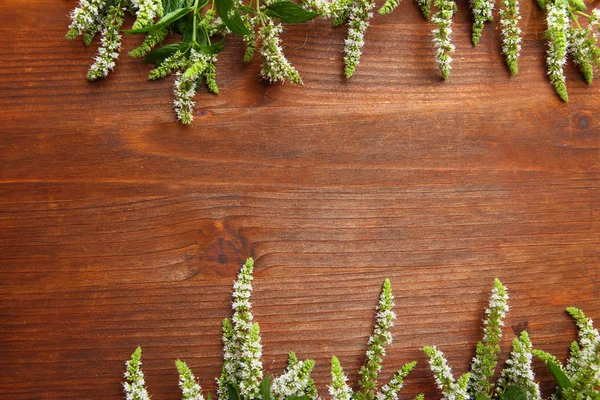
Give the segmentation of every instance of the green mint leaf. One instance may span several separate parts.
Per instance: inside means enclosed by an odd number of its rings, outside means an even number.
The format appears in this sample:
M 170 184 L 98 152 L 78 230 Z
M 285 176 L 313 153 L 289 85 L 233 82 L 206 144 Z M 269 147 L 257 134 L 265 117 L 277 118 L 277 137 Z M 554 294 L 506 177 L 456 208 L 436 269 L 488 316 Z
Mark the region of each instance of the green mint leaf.
M 211 45 L 201 46 L 200 47 L 201 51 L 206 54 L 209 55 L 214 55 L 219 53 L 224 49 L 225 45 L 225 39 L 223 38 L 218 42 Z
M 527 400 L 528 396 L 527 395 L 527 390 L 520 386 L 510 386 L 499 396 L 499 400 Z
M 562 369 L 554 363 L 548 360 L 546 363 L 551 373 L 556 381 L 558 385 L 561 389 L 567 389 L 572 388 L 573 384 Z
M 262 400 L 271 400 L 271 396 L 270 389 L 271 385 L 270 381 L 270 377 L 268 374 L 260 383 L 259 387 Z
M 256 13 L 256 10 L 253 8 L 249 6 L 245 5 L 241 5 L 239 8 L 239 10 L 247 13 Z
M 236 384 L 231 383 L 227 385 L 228 391 L 228 395 L 229 400 L 241 400 L 239 386 Z
M 181 7 L 180 2 L 179 0 L 163 0 L 163 5 L 164 13 L 167 14 Z
M 582 11 L 587 9 L 587 7 L 583 0 L 569 0 L 569 2 L 568 2 L 570 7 L 577 11 Z
M 271 4 L 266 7 L 265 14 L 271 17 L 276 18 L 285 23 L 300 23 L 308 21 L 318 16 L 318 13 L 306 10 L 289 0 L 282 0 Z
M 236 10 L 234 10 L 234 0 L 215 0 L 215 4 L 219 15 L 226 26 L 234 33 L 241 35 L 249 35 L 250 33 L 241 17 L 241 14 Z
M 167 14 L 160 19 L 156 24 L 146 27 L 130 30 L 124 30 L 125 33 L 135 34 L 148 32 L 154 29 L 161 28 L 170 24 L 180 19 L 191 12 L 195 8 L 191 7 L 186 7 L 175 10 Z
M 304 396 L 289 396 L 285 399 L 288 400 L 311 400 L 311 397 L 306 395 L 302 395 Z
M 174 54 L 178 51 L 183 51 L 187 44 L 180 42 L 179 43 L 175 43 L 164 46 L 153 51 L 147 55 L 144 61 L 146 63 L 155 63 L 159 64 L 163 62 L 167 58 Z

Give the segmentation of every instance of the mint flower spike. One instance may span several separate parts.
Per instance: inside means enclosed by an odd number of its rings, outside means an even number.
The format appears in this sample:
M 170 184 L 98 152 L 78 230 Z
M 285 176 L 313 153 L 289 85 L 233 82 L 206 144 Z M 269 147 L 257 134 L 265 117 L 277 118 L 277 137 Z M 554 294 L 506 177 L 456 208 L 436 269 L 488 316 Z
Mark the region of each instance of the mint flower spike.
M 486 310 L 486 314 L 483 341 L 478 343 L 476 349 L 476 354 L 472 361 L 471 368 L 471 378 L 469 382 L 469 393 L 474 399 L 478 394 L 483 393 L 489 396 L 491 395 L 493 385 L 490 379 L 493 377 L 497 363 L 497 356 L 500 351 L 499 343 L 502 336 L 502 326 L 504 326 L 504 320 L 506 313 L 509 309 L 508 304 L 508 294 L 505 288 L 497 277 L 494 281 L 494 287 L 490 296 L 489 302 L 489 306 Z
M 455 47 L 452 43 L 451 39 L 452 27 L 452 18 L 457 9 L 456 4 L 451 0 L 434 0 L 434 5 L 440 10 L 432 16 L 431 20 L 437 25 L 436 29 L 432 30 L 434 47 L 436 48 L 436 60 L 443 79 L 449 78 L 452 61 L 451 53 L 455 51 Z
M 521 18 L 518 0 L 502 0 L 502 7 L 500 10 L 500 24 L 502 28 L 502 34 L 503 38 L 502 45 L 502 51 L 504 55 L 511 74 L 516 75 L 518 72 L 518 60 L 521 50 L 522 32 L 518 25 L 519 21 Z
M 593 321 L 585 316 L 582 310 L 572 307 L 565 309 L 575 319 L 578 329 L 578 342 L 574 342 L 571 346 L 570 356 L 566 368 L 567 375 L 573 383 L 575 390 L 581 393 L 586 393 L 593 392 L 595 386 L 600 385 L 600 336 L 598 331 L 593 326 Z
M 271 383 L 271 397 L 276 400 L 284 400 L 290 397 L 301 397 L 306 396 L 312 399 L 317 399 L 318 395 L 316 387 L 310 375 L 315 364 L 313 360 L 298 361 L 294 353 L 290 351 L 287 370 L 284 374 L 274 379 Z
M 470 398 L 467 390 L 468 382 L 470 378 L 470 374 L 466 373 L 461 376 L 458 381 L 454 379 L 451 368 L 442 352 L 434 346 L 427 346 L 423 348 L 423 350 L 429 358 L 429 362 L 430 368 L 434 376 L 435 381 L 443 395 L 442 400 L 467 400 Z
M 297 71 L 286 58 L 280 45 L 280 40 L 279 36 L 283 30 L 282 24 L 275 24 L 270 18 L 267 23 L 259 29 L 258 37 L 262 40 L 262 45 L 260 51 L 263 58 L 261 73 L 262 78 L 272 83 L 289 81 L 301 85 L 303 84 L 299 74 Z
M 414 400 L 424 400 L 424 395 L 425 394 L 421 393 L 417 395 Z
M 379 14 L 384 15 L 388 14 L 394 11 L 395 9 L 399 4 L 401 0 L 386 0 L 386 1 L 383 6 L 378 10 Z
M 404 380 L 408 375 L 416 366 L 416 362 L 414 361 L 404 365 L 401 369 L 397 371 L 393 378 L 391 379 L 389 383 L 383 386 L 376 396 L 376 400 L 398 400 L 398 395 L 404 384 Z
M 177 73 L 178 77 L 175 81 L 174 86 L 174 108 L 180 121 L 185 124 L 190 124 L 193 120 L 193 115 L 195 103 L 193 100 L 198 90 L 198 84 L 208 66 L 209 57 L 203 53 L 192 49 L 189 61 L 185 63 L 187 67 L 183 73 Z
M 126 361 L 126 372 L 123 374 L 126 380 L 123 384 L 126 400 L 149 400 L 149 396 L 145 384 L 144 374 L 141 368 L 142 363 L 141 359 L 142 351 L 141 347 L 137 347 L 135 351 L 132 354 L 130 360 Z
M 574 63 L 579 66 L 583 74 L 587 84 L 592 84 L 594 74 L 600 65 L 600 48 L 596 45 L 598 24 L 600 19 L 600 9 L 596 8 L 591 13 L 588 18 L 588 25 L 584 28 L 578 25 L 577 27 L 570 26 L 568 32 L 568 53 L 572 58 Z
M 345 45 L 344 49 L 345 77 L 350 79 L 359 64 L 364 44 L 364 36 L 369 25 L 369 19 L 373 17 L 372 11 L 376 3 L 372 0 L 355 0 L 349 8 L 348 21 L 348 36 L 345 40 Z
M 578 309 L 574 307 L 568 307 L 566 310 L 569 315 L 574 319 L 576 323 L 578 328 L 578 332 L 579 344 L 583 351 L 593 346 L 595 342 L 599 341 L 600 336 L 598 330 L 594 328 L 592 319 L 586 317 L 582 310 Z
M 143 57 L 152 51 L 157 45 L 161 44 L 168 34 L 169 30 L 164 27 L 149 31 L 141 45 L 127 53 L 132 57 Z
M 132 5 L 137 9 L 136 15 L 137 19 L 133 25 L 132 29 L 136 29 L 145 27 L 149 26 L 153 24 L 156 17 L 162 17 L 164 12 L 162 2 L 162 0 L 131 0 Z
M 339 26 L 343 24 L 347 21 L 350 14 L 351 9 L 354 3 L 354 0 L 335 0 L 331 7 L 331 12 L 334 19 L 332 26 L 335 27 Z
M 568 96 L 565 81 L 564 68 L 567 58 L 567 34 L 569 27 L 569 20 L 566 2 L 558 1 L 546 4 L 547 14 L 547 30 L 546 35 L 549 40 L 549 47 L 546 60 L 548 74 L 551 82 L 560 98 L 565 102 L 568 102 Z
M 179 374 L 179 385 L 182 391 L 182 400 L 205 400 L 201 393 L 202 387 L 197 383 L 196 378 L 185 362 L 176 359 L 175 363 Z
M 331 362 L 331 367 L 332 383 L 329 387 L 329 393 L 333 400 L 351 400 L 353 392 L 347 383 L 347 378 L 344 374 L 339 359 L 333 355 Z
M 537 349 L 533 349 L 532 352 L 533 355 L 539 358 L 543 361 L 547 363 L 550 362 L 554 364 L 559 367 L 564 372 L 564 368 L 561 362 L 553 355 L 544 351 Z
M 236 348 L 234 340 L 235 335 L 233 326 L 229 318 L 223 319 L 222 327 L 223 337 L 222 335 L 223 349 L 223 362 L 221 376 L 217 381 L 217 392 L 219 400 L 229 400 L 228 384 L 231 382 L 235 382 L 236 360 Z
M 301 0 L 301 3 L 306 10 L 318 13 L 322 19 L 326 19 L 330 18 L 333 14 L 333 9 L 332 4 L 327 0 Z
M 254 262 L 250 257 L 242 267 L 234 284 L 232 307 L 234 312 L 231 320 L 233 327 L 233 344 L 235 352 L 234 380 L 230 382 L 238 385 L 243 399 L 260 399 L 259 383 L 263 376 L 261 357 L 262 357 L 262 350 L 259 325 L 253 322 L 250 299 L 252 288 L 251 284 Z
M 573 58 L 574 63 L 580 66 L 587 84 L 592 84 L 594 73 L 600 66 L 600 48 L 596 45 L 598 25 L 600 20 L 600 9 L 596 8 L 592 12 L 588 20 L 588 24 L 586 28 L 570 28 L 568 40 L 568 52 Z
M 396 315 L 392 310 L 394 304 L 390 280 L 386 279 L 384 282 L 377 307 L 376 322 L 374 331 L 368 342 L 368 348 L 366 352 L 366 359 L 364 364 L 359 371 L 360 378 L 359 383 L 361 387 L 360 398 L 368 400 L 374 400 L 377 389 L 377 376 L 381 368 L 382 359 L 385 354 L 385 347 L 392 342 L 392 336 L 389 330 L 393 325 Z
M 119 56 L 119 52 L 121 48 L 121 36 L 119 32 L 123 23 L 123 19 L 124 13 L 123 6 L 121 1 L 117 1 L 115 5 L 113 5 L 109 8 L 108 13 L 102 23 L 101 34 L 101 42 L 98 50 L 98 54 L 90 68 L 87 75 L 87 79 L 91 81 L 107 76 L 109 72 L 113 70 L 115 66 L 115 61 Z
M 73 39 L 78 36 L 83 34 L 88 28 L 93 27 L 99 22 L 100 16 L 106 7 L 107 3 L 105 0 L 79 0 L 79 6 L 74 9 L 70 14 L 71 23 L 66 37 L 68 39 Z
M 472 42 L 474 46 L 478 45 L 484 26 L 485 22 L 489 22 L 493 21 L 494 0 L 471 0 L 471 5 L 474 21 L 472 28 Z
M 415 1 L 419 8 L 424 18 L 428 20 L 430 19 L 431 9 L 431 0 L 415 0 Z
M 532 344 L 526 331 L 523 331 L 518 338 L 513 339 L 513 349 L 508 360 L 506 362 L 506 366 L 502 371 L 497 383 L 496 394 L 500 397 L 510 386 L 517 386 L 521 387 L 527 391 L 527 400 L 541 400 L 541 396 L 539 386 L 534 380 L 535 376 L 532 367 Z

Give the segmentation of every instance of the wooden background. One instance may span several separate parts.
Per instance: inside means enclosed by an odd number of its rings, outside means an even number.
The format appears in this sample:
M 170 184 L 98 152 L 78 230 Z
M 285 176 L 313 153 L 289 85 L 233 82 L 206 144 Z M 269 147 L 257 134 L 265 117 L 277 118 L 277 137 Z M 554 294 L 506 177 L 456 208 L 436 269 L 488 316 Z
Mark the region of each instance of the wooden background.
M 1 399 L 120 399 L 123 362 L 138 344 L 144 347 L 144 367 L 154 400 L 179 398 L 174 358 L 186 359 L 206 389 L 214 389 L 221 362 L 220 321 L 230 314 L 230 287 L 240 264 L 248 255 L 256 258 L 255 315 L 262 328 L 266 372 L 281 373 L 287 350 L 317 361 L 314 376 L 324 397 L 329 379 L 329 358 L 336 353 L 354 384 L 374 318 L 373 312 L 382 281 L 390 276 L 395 291 L 398 320 L 380 381 L 386 381 L 402 363 L 415 359 L 420 364 L 407 381 L 403 400 L 424 390 L 428 398 L 439 398 L 419 348 L 435 343 L 446 352 L 457 374 L 466 370 L 480 334 L 481 319 L 494 276 L 500 277 L 512 295 L 502 355 L 505 359 L 515 334 L 527 327 L 536 346 L 564 357 L 576 330 L 562 309 L 569 304 L 583 308 L 591 317 L 600 318 L 600 97 L 600 84 L 587 86 L 571 64 L 567 67 L 570 104 L 560 103 L 544 75 L 544 15 L 530 2 L 522 2 L 524 39 L 519 76 L 510 78 L 499 51 L 500 33 L 489 24 L 477 49 L 470 46 L 470 15 L 466 1 L 460 0 L 454 35 L 458 49 L 450 81 L 440 82 L 430 39 L 431 24 L 422 19 L 414 2 L 405 0 L 391 17 L 377 16 L 369 29 L 361 66 L 349 82 L 342 78 L 342 45 L 346 28 L 332 29 L 323 20 L 289 28 L 284 35 L 287 55 L 300 72 L 307 86 L 268 85 L 258 80 L 259 60 L 246 67 L 241 63 L 242 43 L 233 37 L 219 61 L 220 97 L 200 92 L 194 126 L 176 125 L 171 107 L 172 80 L 145 83 L 148 66 L 123 55 L 115 74 L 105 81 L 88 84 L 84 75 L 96 49 L 63 40 L 73 0 L 3 0 L 0 4 L 0 380 Z M 550 376 L 538 361 L 535 367 L 546 394 L 550 394 Z M 140 38 L 125 37 L 124 50 L 132 49 Z

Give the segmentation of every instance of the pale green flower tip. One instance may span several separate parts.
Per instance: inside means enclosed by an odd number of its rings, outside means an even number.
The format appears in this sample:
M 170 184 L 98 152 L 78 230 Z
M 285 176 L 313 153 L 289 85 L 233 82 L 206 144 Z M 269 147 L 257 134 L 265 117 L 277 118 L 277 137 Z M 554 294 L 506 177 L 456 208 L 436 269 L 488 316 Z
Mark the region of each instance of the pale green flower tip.
M 531 344 L 530 338 L 527 332 L 525 330 L 521 332 L 519 337 L 518 340 L 525 345 L 529 347 Z
M 131 357 L 131 359 L 135 361 L 139 361 L 141 358 L 142 353 L 142 349 L 139 345 L 132 354 Z
M 414 400 L 424 400 L 424 393 L 421 393 L 417 395 Z
M 332 375 L 334 375 L 334 372 L 341 371 L 342 368 L 339 359 L 334 355 L 331 360 L 332 370 Z
M 466 388 L 469 382 L 471 375 L 471 373 L 467 372 L 460 376 L 458 380 L 457 381 L 457 385 L 462 388 Z
M 65 36 L 65 39 L 70 40 L 71 40 L 75 39 L 78 35 L 78 33 L 76 29 L 70 29 Z
M 505 295 L 507 290 L 506 285 L 505 287 L 499 279 L 500 278 L 495 278 L 494 281 L 494 287 L 498 290 L 499 294 L 504 295 Z
M 571 306 L 566 308 L 566 312 L 572 317 L 576 320 L 578 320 L 578 321 L 586 318 L 582 310 Z
M 435 357 L 437 352 L 435 348 L 431 346 L 426 346 L 422 348 L 422 350 L 427 356 L 431 358 Z
M 253 268 L 254 264 L 254 261 L 252 257 L 248 257 L 244 265 L 245 268 Z
M 256 335 L 256 336 L 260 335 L 260 327 L 258 323 L 256 321 L 254 324 L 253 322 L 252 328 L 250 332 L 251 335 Z
M 416 367 L 417 363 L 416 361 L 412 361 L 412 362 L 407 363 L 402 366 L 399 372 L 401 375 L 405 376 L 407 375 Z
M 288 367 L 291 367 L 298 364 L 298 359 L 293 351 L 290 351 L 288 355 Z
M 176 360 L 175 363 L 177 369 L 180 374 L 182 374 L 186 373 L 189 369 L 186 363 L 180 360 Z

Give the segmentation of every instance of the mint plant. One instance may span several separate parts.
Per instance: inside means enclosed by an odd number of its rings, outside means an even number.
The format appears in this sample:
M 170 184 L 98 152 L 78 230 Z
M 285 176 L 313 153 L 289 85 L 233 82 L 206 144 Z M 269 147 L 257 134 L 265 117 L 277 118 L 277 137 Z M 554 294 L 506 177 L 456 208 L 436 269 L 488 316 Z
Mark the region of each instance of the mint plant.
M 566 367 L 553 355 L 538 349 L 534 350 L 534 354 L 545 362 L 556 381 L 557 385 L 553 398 L 557 400 L 579 400 L 586 399 L 595 400 L 600 399 L 600 337 L 598 330 L 594 328 L 592 320 L 586 317 L 582 311 L 574 307 L 570 307 L 565 310 L 574 318 L 578 328 L 578 340 L 573 342 L 570 347 L 570 353 Z
M 579 330 L 578 340 L 572 343 L 566 367 L 554 356 L 539 349 L 533 350 L 529 335 L 525 330 L 513 340 L 512 350 L 496 382 L 492 381 L 496 368 L 505 316 L 508 309 L 508 293 L 500 281 L 495 279 L 484 321 L 484 336 L 476 347 L 470 370 L 456 379 L 443 352 L 433 345 L 422 348 L 429 359 L 430 368 L 444 400 L 542 400 L 532 367 L 533 354 L 545 361 L 557 383 L 556 390 L 550 400 L 600 400 L 600 336 L 592 322 L 581 310 L 571 307 L 566 310 L 574 318 Z M 249 258 L 241 268 L 233 287 L 232 306 L 232 317 L 224 319 L 222 324 L 223 360 L 221 376 L 217 380 L 217 396 L 219 400 L 316 400 L 320 398 L 311 375 L 315 364 L 313 360 L 299 360 L 294 352 L 289 352 L 287 369 L 277 377 L 265 376 L 263 371 L 260 329 L 251 312 L 251 298 L 254 262 Z M 377 304 L 375 328 L 369 339 L 364 363 L 359 372 L 358 391 L 352 389 L 337 357 L 331 358 L 331 383 L 328 388 L 332 400 L 397 400 L 406 378 L 416 366 L 415 361 L 404 364 L 385 385 L 379 387 L 377 381 L 387 347 L 392 341 L 391 328 L 396 317 L 390 281 L 386 278 Z M 145 382 L 141 358 L 142 350 L 138 347 L 126 363 L 124 390 L 126 400 L 146 400 L 150 398 Z M 174 363 L 178 371 L 182 400 L 205 400 L 202 389 L 193 373 L 184 361 L 178 360 Z M 420 394 L 413 400 L 424 400 L 424 395 Z M 211 395 L 207 394 L 206 400 L 211 400 Z
M 259 324 L 255 322 L 251 310 L 251 298 L 254 262 L 250 257 L 243 265 L 233 286 L 232 305 L 233 315 L 222 322 L 223 362 L 221 375 L 217 380 L 217 396 L 219 400 L 317 400 L 319 395 L 311 375 L 312 370 L 315 364 L 313 360 L 298 360 L 294 352 L 289 353 L 287 370 L 278 377 L 264 376 L 262 360 L 262 349 Z M 396 316 L 392 309 L 394 304 L 390 281 L 386 279 L 378 302 L 375 329 L 369 340 L 365 363 L 360 371 L 360 391 L 355 392 L 348 386 L 339 361 L 334 355 L 332 359 L 332 383 L 330 387 L 330 393 L 334 399 L 343 400 L 397 400 L 405 378 L 415 368 L 416 362 L 407 363 L 399 370 L 388 383 L 378 390 L 376 381 L 386 347 L 392 340 L 390 329 Z M 139 346 L 126 363 L 126 367 L 124 388 L 126 400 L 149 400 L 149 396 L 141 366 L 141 349 Z M 175 362 L 179 375 L 179 383 L 182 393 L 182 400 L 204 400 L 202 389 L 193 373 L 184 361 L 178 360 Z M 209 394 L 206 400 L 212 400 Z M 417 400 L 423 400 L 422 396 Z
M 248 62 L 253 58 L 258 39 L 262 41 L 261 54 L 263 58 L 261 76 L 271 82 L 290 82 L 302 84 L 299 74 L 283 54 L 279 37 L 283 29 L 281 23 L 301 23 L 314 18 L 320 14 L 304 8 L 289 0 L 259 0 L 244 4 L 240 1 L 228 0 L 80 0 L 79 5 L 71 14 L 71 25 L 66 36 L 69 40 L 83 34 L 85 44 L 90 45 L 97 33 L 102 34 L 98 54 L 88 73 L 88 80 L 95 80 L 106 76 L 113 70 L 121 48 L 121 31 L 125 10 L 130 10 L 137 18 L 132 28 L 123 32 L 131 34 L 144 34 L 145 38 L 142 44 L 129 54 L 134 57 L 145 57 L 145 62 L 155 64 L 155 69 L 147 76 L 151 80 L 160 79 L 174 73 L 177 77 L 174 86 L 174 107 L 179 121 L 186 124 L 193 122 L 194 98 L 202 83 L 206 83 L 209 91 L 217 94 L 216 71 L 217 54 L 223 50 L 226 44 L 225 37 L 230 34 L 242 35 L 247 47 L 243 61 Z M 159 47 L 170 32 L 180 36 L 178 42 Z
M 423 350 L 429 358 L 429 363 L 436 382 L 442 392 L 444 400 L 490 400 L 494 398 L 506 400 L 540 400 L 539 388 L 534 379 L 534 374 L 531 368 L 532 350 L 527 332 L 522 332 L 520 336 L 513 341 L 513 350 L 495 385 L 492 381 L 497 364 L 497 358 L 500 351 L 499 343 L 502 336 L 502 328 L 506 314 L 509 309 L 507 290 L 498 279 L 495 279 L 484 321 L 484 335 L 482 341 L 478 342 L 476 346 L 475 356 L 472 360 L 470 372 L 466 372 L 457 379 L 453 376 L 452 371 L 443 353 L 434 346 L 427 346 Z

